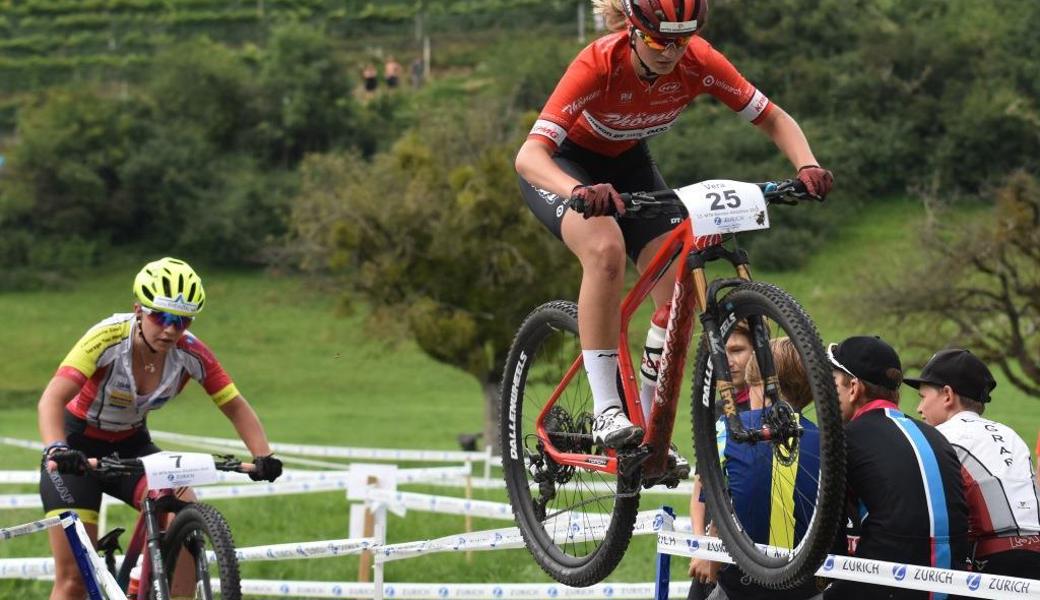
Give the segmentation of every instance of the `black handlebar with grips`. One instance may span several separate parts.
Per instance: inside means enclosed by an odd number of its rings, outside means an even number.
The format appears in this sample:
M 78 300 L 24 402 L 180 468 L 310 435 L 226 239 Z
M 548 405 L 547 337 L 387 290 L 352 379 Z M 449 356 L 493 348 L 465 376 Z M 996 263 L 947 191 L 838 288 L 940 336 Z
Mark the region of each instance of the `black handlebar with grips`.
M 654 217 L 664 212 L 685 211 L 674 189 L 656 191 L 624 193 L 620 194 L 627 211 L 621 218 L 643 218 Z M 807 192 L 804 183 L 796 179 L 786 179 L 788 180 L 758 183 L 768 204 L 776 204 L 797 205 L 800 200 L 813 199 Z M 568 207 L 580 214 L 584 213 L 586 206 L 582 198 L 573 197 L 568 200 Z M 615 214 L 612 209 L 609 214 Z

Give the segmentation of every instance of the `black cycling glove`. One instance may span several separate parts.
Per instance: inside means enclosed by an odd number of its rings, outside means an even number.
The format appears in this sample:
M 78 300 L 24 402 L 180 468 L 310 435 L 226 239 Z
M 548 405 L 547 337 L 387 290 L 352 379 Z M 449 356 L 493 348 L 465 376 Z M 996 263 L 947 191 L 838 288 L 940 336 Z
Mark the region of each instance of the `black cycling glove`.
M 282 474 L 283 468 L 283 463 L 272 455 L 258 457 L 254 457 L 254 463 L 255 469 L 248 474 L 251 480 L 256 481 L 264 481 L 273 482 Z
M 58 442 L 50 445 L 44 450 L 42 459 L 44 468 L 46 468 L 48 460 L 57 463 L 57 472 L 62 474 L 85 475 L 89 467 L 86 455 L 82 452 L 71 448 L 66 444 L 62 442 Z

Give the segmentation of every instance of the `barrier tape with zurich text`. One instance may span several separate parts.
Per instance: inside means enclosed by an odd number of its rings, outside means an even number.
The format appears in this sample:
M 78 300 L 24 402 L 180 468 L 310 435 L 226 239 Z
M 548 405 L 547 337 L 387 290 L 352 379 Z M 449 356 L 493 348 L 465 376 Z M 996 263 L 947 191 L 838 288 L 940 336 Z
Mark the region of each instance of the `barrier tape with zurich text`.
M 1001 600 L 1009 598 L 1027 598 L 1040 599 L 1040 581 L 1035 580 L 945 569 L 836 555 L 829 555 L 815 575 L 821 577 L 927 591 Z M 667 531 L 661 531 L 658 535 L 658 552 L 672 555 L 701 558 L 721 562 L 732 563 L 723 543 L 717 538 Z M 786 555 L 789 551 L 785 549 L 760 547 L 777 556 Z

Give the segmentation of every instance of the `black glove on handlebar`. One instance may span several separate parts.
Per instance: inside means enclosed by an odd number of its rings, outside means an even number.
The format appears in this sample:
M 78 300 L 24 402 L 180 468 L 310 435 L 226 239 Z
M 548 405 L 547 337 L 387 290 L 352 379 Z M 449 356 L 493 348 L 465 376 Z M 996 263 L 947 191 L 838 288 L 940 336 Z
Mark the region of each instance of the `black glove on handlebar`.
M 52 461 L 56 463 L 57 467 L 57 472 L 61 474 L 85 475 L 89 467 L 86 455 L 81 451 L 73 449 L 62 443 L 52 444 L 44 450 L 42 461 L 45 469 L 48 461 Z
M 833 185 L 833 176 L 831 172 L 816 165 L 805 165 L 798 170 L 797 179 L 803 183 L 809 196 L 815 199 L 824 200 L 831 189 Z
M 252 481 L 264 481 L 273 482 L 282 474 L 283 468 L 283 463 L 272 455 L 258 457 L 254 457 L 254 461 L 255 470 L 247 474 Z
M 613 214 L 623 215 L 625 211 L 625 204 L 611 183 L 602 183 L 590 185 L 578 185 L 573 188 L 570 199 L 572 203 L 577 200 L 584 205 L 583 216 L 587 219 L 591 217 Z

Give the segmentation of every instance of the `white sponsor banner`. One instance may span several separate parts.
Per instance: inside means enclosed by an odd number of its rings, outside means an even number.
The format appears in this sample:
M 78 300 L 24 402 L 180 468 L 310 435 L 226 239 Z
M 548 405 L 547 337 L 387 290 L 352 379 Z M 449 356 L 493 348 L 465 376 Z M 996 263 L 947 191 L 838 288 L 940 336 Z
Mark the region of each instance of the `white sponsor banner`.
M 42 501 L 39 494 L 10 494 L 8 495 L 0 495 L 0 509 L 21 509 L 42 508 Z
M 4 436 L 0 436 L 0 444 L 28 449 L 36 450 L 41 452 L 45 448 L 41 441 L 26 440 Z
M 217 481 L 218 472 L 212 454 L 187 452 L 161 452 L 141 457 L 140 461 L 144 467 L 148 488 L 152 490 L 159 490 L 183 486 L 200 485 Z
M 216 499 L 239 498 L 250 498 L 268 496 L 316 493 L 343 490 L 347 489 L 348 483 L 344 480 L 332 480 L 328 481 L 308 481 L 263 483 L 259 482 L 238 486 L 219 486 L 201 487 L 193 491 L 200 500 L 208 501 Z
M 1035 580 L 968 572 L 844 556 L 829 555 L 815 575 L 822 577 L 920 590 L 999 600 L 1010 598 L 1029 598 L 1040 599 L 1040 581 Z M 702 558 L 721 562 L 732 563 L 723 543 L 716 538 L 664 531 L 658 534 L 658 552 L 673 555 Z M 788 552 L 782 549 L 772 549 L 776 555 Z
M 370 460 L 390 460 L 424 462 L 472 462 L 499 461 L 499 457 L 494 457 L 485 452 L 442 451 L 424 450 L 369 448 L 272 443 L 272 449 L 278 454 L 293 454 L 305 456 L 344 458 Z M 245 450 L 241 441 L 233 439 L 189 435 L 158 431 L 151 431 L 151 435 L 154 440 L 177 442 L 197 442 Z
M 426 583 L 385 583 L 383 587 L 383 597 L 389 600 L 488 600 L 521 599 L 536 600 L 548 598 L 618 599 L 622 600 L 635 599 L 643 600 L 654 596 L 654 583 L 603 583 L 583 588 L 573 588 L 558 584 L 448 584 Z M 374 598 L 374 583 L 253 580 L 245 579 L 240 582 L 243 596 L 275 596 L 321 598 Z M 689 582 L 670 583 L 669 592 L 670 597 L 685 597 L 689 589 Z
M 35 579 L 54 575 L 54 559 L 50 557 L 35 557 L 33 558 L 12 558 L 0 559 L 0 579 Z
M 39 482 L 40 474 L 38 470 L 25 470 L 23 471 L 0 471 L 0 484 L 34 484 Z
M 39 532 L 60 525 L 60 517 L 50 517 L 50 518 L 39 520 L 24 524 L 5 528 L 0 528 L 0 540 L 6 540 L 25 535 Z
M 236 557 L 239 562 L 314 558 L 325 557 L 356 555 L 377 545 L 377 538 L 362 538 L 358 539 L 346 539 L 280 544 L 242 548 L 236 549 Z M 211 561 L 216 559 L 214 552 L 207 552 Z
M 513 520 L 513 514 L 511 505 L 506 503 L 442 496 L 403 492 L 396 492 L 391 490 L 368 488 L 364 497 L 367 502 L 383 506 L 402 517 L 409 509 L 424 512 L 476 516 L 480 517 Z

